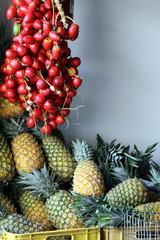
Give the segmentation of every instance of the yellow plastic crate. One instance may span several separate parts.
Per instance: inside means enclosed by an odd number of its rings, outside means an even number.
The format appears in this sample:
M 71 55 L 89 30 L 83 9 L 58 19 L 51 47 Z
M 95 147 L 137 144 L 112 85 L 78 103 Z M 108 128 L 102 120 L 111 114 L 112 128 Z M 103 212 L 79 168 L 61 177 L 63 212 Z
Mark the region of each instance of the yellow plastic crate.
M 124 238 L 123 234 L 123 230 L 121 229 L 117 229 L 113 227 L 108 227 L 101 230 L 101 240 L 123 240 Z
M 54 239 L 54 237 L 66 236 L 68 239 L 75 240 L 100 240 L 100 229 L 96 227 L 91 227 L 93 228 L 82 228 L 76 229 L 62 230 L 48 231 L 36 233 L 18 234 L 14 234 L 6 232 L 2 234 L 1 240 L 50 240 Z

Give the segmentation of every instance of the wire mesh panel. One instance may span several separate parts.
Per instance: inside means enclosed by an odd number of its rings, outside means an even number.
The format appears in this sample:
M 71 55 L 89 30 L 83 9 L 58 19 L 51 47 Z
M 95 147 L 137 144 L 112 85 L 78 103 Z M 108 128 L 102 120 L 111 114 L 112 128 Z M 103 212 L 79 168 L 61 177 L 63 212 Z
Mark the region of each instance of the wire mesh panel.
M 139 239 L 146 240 L 160 240 L 160 214 L 156 213 L 143 213 L 135 214 L 135 212 L 134 211 L 132 215 L 126 214 L 124 217 L 124 240 L 130 240 L 134 239 L 141 240 Z

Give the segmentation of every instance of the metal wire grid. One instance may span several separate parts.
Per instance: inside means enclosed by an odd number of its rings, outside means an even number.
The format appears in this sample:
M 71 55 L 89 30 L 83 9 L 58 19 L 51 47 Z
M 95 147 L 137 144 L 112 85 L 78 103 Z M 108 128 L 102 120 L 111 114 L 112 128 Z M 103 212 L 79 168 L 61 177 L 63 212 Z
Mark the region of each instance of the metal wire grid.
M 151 213 L 146 215 L 146 213 L 140 214 L 138 214 L 140 215 L 135 217 L 134 211 L 132 215 L 130 215 L 126 214 L 124 217 L 124 240 L 130 240 L 134 239 L 139 240 L 160 240 L 160 222 L 157 220 L 160 219 L 160 215 L 157 213 Z M 153 219 L 157 221 L 153 222 Z

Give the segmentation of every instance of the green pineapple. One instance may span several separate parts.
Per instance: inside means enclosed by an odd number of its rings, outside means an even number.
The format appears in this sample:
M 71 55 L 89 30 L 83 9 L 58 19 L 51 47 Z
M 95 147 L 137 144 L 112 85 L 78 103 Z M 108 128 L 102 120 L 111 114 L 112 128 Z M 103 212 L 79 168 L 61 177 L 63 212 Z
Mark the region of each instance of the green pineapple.
M 9 215 L 7 215 L 5 209 L 6 208 L 0 207 L 0 229 L 1 233 L 5 231 L 8 232 L 16 234 L 30 233 L 35 232 L 40 232 L 45 230 L 45 228 L 39 224 L 36 223 L 29 220 L 25 217 L 19 214 L 13 213 L 15 214 Z
M 33 173 L 21 172 L 22 177 L 21 175 L 19 178 L 19 182 L 26 185 L 26 189 L 30 189 L 30 194 L 32 194 L 36 196 L 41 199 L 45 199 L 45 205 L 46 211 L 50 219 L 55 227 L 59 229 L 78 228 L 83 226 L 83 221 L 77 217 L 75 213 L 72 211 L 71 206 L 74 201 L 73 197 L 68 191 L 64 190 L 60 190 L 60 186 L 56 180 L 56 176 L 52 168 L 48 167 L 47 169 L 46 164 L 43 169 L 39 170 L 33 169 Z
M 58 137 L 53 135 L 48 135 L 50 136 L 45 136 L 42 141 L 42 147 L 44 151 L 45 155 L 49 165 L 53 168 L 55 172 L 63 182 L 64 182 L 68 181 L 72 179 L 76 164 L 70 152 L 65 145 Z
M 6 181 L 11 180 L 15 173 L 15 166 L 12 154 L 9 146 L 3 134 L 1 132 L 0 135 L 0 181 Z
M 1 129 L 2 129 L 4 134 L 7 138 L 11 139 L 11 146 L 15 163 L 15 165 L 17 172 L 23 170 L 28 172 L 32 172 L 32 168 L 40 169 L 44 165 L 45 159 L 40 145 L 36 139 L 32 134 L 27 131 L 29 131 L 26 125 L 26 120 L 24 116 L 22 117 L 7 119 L 0 119 Z
M 147 203 L 140 205 L 136 206 L 135 209 L 136 210 L 140 211 L 141 213 L 141 217 L 147 221 L 152 222 L 160 222 L 160 201 L 156 201 L 158 202 L 153 202 Z
M 95 196 L 99 196 L 104 193 L 105 190 L 104 185 L 104 181 L 101 173 L 96 163 L 93 159 L 94 153 L 93 149 L 90 144 L 85 140 L 81 140 L 77 139 L 74 141 L 72 141 L 72 149 L 74 157 L 77 162 L 77 166 L 74 172 L 73 181 L 73 191 L 80 194 L 87 196 L 91 196 L 91 195 Z
M 106 193 L 106 200 L 110 206 L 127 206 L 134 207 L 140 204 L 145 203 L 148 201 L 148 190 L 144 183 L 140 180 L 136 178 L 130 178 L 120 183 Z
M 42 148 L 45 156 L 48 163 L 54 170 L 54 171 L 59 178 L 60 181 L 65 182 L 69 181 L 72 179 L 73 175 L 76 165 L 76 163 L 68 148 L 63 135 L 60 130 L 56 130 L 51 134 L 48 135 L 44 134 L 39 130 L 41 126 L 41 123 L 38 123 L 34 129 L 32 129 L 33 134 L 38 138 L 41 143 Z

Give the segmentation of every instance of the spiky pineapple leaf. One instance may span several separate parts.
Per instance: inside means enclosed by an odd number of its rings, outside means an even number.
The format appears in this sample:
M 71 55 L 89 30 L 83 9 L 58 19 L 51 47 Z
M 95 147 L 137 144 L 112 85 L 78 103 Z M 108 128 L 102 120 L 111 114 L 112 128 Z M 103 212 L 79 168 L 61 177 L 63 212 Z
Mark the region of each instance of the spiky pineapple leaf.
M 19 134 L 23 133 L 24 132 L 30 132 L 30 127 L 29 129 L 27 125 L 26 124 L 26 120 L 28 116 L 28 114 L 27 113 L 22 116 L 17 116 L 9 118 L 8 119 L 4 118 L 1 117 L 0 120 L 0 128 L 2 132 L 7 139 L 11 139 Z
M 137 149 L 139 148 L 135 145 L 133 151 L 130 153 L 124 153 L 125 156 L 123 160 L 119 165 L 118 167 L 114 167 L 112 173 L 112 174 L 117 181 L 121 182 L 128 179 L 129 178 L 135 178 L 133 177 L 147 179 L 148 175 L 150 172 L 152 164 L 152 154 L 157 143 L 156 143 L 152 145 L 147 147 L 147 148 L 144 152 Z
M 115 186 L 118 182 L 114 177 L 112 174 L 113 169 L 120 166 L 121 162 L 123 162 L 125 157 L 125 153 L 127 154 L 129 151 L 129 146 L 121 146 L 121 144 L 120 143 L 116 144 L 116 140 L 114 140 L 108 143 L 104 141 L 100 135 L 98 133 L 97 136 L 97 147 L 96 151 L 97 157 L 97 162 L 98 166 L 102 173 L 104 177 L 106 191 L 108 191 Z
M 72 191 L 71 192 L 75 200 L 71 208 L 72 208 L 74 212 L 75 212 L 77 216 L 85 222 L 85 227 L 94 226 L 98 225 L 97 224 L 96 215 L 96 211 L 103 211 L 101 210 L 103 206 L 103 205 L 108 204 L 104 201 L 104 197 L 102 194 L 100 197 L 88 196 L 84 196 L 79 194 Z
M 103 228 L 109 226 L 120 228 L 124 226 L 124 219 L 126 214 L 129 215 L 135 216 L 139 215 L 133 208 L 124 206 L 125 207 L 111 207 L 103 206 L 103 207 L 101 212 L 96 212 L 97 218 L 95 218 L 95 221 L 97 221 L 97 226 L 101 228 Z
M 53 170 L 50 166 L 47 167 L 45 163 L 43 168 L 39 170 L 36 169 L 32 169 L 32 173 L 24 172 L 25 171 L 20 171 L 20 175 L 18 178 L 18 183 L 23 184 L 25 185 L 24 189 L 29 191 L 31 194 L 35 195 L 39 198 L 43 198 L 45 199 L 59 190 L 60 186 L 59 181 L 57 176 Z
M 138 150 L 137 146 L 135 145 L 134 144 L 134 148 L 132 152 L 131 151 L 131 155 L 137 158 L 138 159 L 139 157 L 140 161 L 137 163 L 138 167 L 139 168 L 132 169 L 133 175 L 140 178 L 144 178 L 145 179 L 149 173 L 151 168 L 152 159 L 153 155 L 154 150 L 155 152 L 155 147 L 156 147 L 158 143 L 155 143 L 147 147 L 145 151 L 142 151 Z
M 150 174 L 148 175 L 148 179 L 149 180 L 141 179 L 150 190 L 154 190 L 158 192 L 160 192 L 160 168 L 153 167 L 152 168 L 151 170 L 150 168 Z M 158 165 L 156 166 L 158 167 Z

